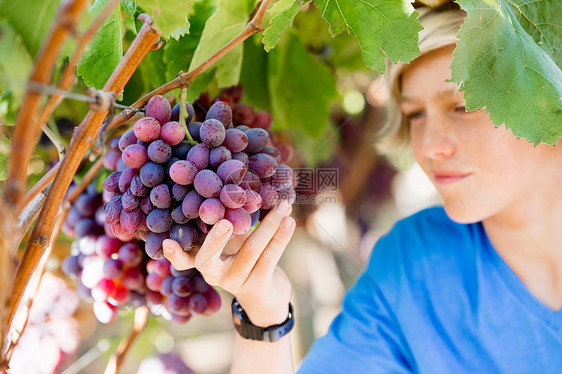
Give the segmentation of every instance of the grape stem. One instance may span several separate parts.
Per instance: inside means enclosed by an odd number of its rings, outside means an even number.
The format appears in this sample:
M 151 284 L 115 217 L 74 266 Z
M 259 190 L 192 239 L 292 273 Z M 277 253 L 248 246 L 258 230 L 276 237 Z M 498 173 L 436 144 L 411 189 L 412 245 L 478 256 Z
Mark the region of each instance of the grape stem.
M 109 361 L 104 374 L 118 374 L 125 361 L 127 354 L 137 338 L 147 325 L 149 315 L 149 311 L 147 306 L 135 308 L 133 328 L 129 335 L 120 343 L 116 351 Z
M 107 110 L 98 112 L 89 111 L 80 125 L 75 131 L 66 155 L 54 179 L 52 188 L 50 190 L 17 269 L 10 299 L 8 305 L 7 317 L 5 321 L 6 329 L 10 328 L 15 314 L 20 303 L 27 285 L 45 253 L 48 249 L 50 239 L 56 238 L 52 234 L 56 217 L 67 190 L 77 169 L 90 145 L 87 139 L 96 139 L 107 112 Z M 144 15 L 145 22 L 125 55 L 111 75 L 104 87 L 104 92 L 113 93 L 117 97 L 128 81 L 140 62 L 157 41 L 160 36 L 160 32 L 154 28 L 148 16 Z
M 186 107 L 187 87 L 183 87 L 181 88 L 180 99 L 180 107 L 179 122 L 181 123 L 184 128 L 186 135 L 186 136 L 191 143 L 197 144 L 197 143 L 192 137 L 189 131 L 186 121 L 187 116 L 188 116 Z

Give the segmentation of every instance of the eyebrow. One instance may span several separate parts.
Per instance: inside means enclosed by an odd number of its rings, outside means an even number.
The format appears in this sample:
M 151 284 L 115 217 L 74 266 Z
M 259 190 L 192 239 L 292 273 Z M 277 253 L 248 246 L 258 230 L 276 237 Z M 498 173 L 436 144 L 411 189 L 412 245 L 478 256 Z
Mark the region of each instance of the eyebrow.
M 459 93 L 459 91 L 458 87 L 453 87 L 455 88 L 449 88 L 439 91 L 436 96 L 439 98 L 447 97 L 448 96 L 455 95 Z M 417 98 L 413 96 L 405 95 L 401 95 L 400 100 L 402 102 L 413 102 L 417 101 Z

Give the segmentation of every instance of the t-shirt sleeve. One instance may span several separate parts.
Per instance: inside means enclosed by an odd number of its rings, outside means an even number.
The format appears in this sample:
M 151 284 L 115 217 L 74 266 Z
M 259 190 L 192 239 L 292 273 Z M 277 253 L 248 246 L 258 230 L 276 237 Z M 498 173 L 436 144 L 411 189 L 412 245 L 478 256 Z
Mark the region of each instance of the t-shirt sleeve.
M 385 288 L 377 279 L 377 269 L 384 265 L 376 261 L 384 261 L 389 259 L 388 255 L 378 251 L 392 250 L 389 248 L 379 248 L 385 246 L 379 241 L 373 252 L 378 256 L 372 255 L 367 269 L 358 279 L 353 287 L 349 290 L 344 299 L 342 310 L 332 323 L 327 334 L 314 342 L 308 354 L 302 362 L 296 374 L 321 374 L 404 373 L 413 373 L 409 357 L 409 350 L 393 312 L 387 300 L 392 298 L 391 291 Z M 388 268 L 382 272 L 388 275 Z

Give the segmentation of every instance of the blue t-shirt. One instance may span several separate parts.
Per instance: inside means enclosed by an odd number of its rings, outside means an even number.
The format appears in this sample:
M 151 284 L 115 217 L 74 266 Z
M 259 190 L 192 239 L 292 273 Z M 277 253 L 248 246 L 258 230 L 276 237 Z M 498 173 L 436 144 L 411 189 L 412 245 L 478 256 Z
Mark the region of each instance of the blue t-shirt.
M 315 341 L 297 374 L 422 373 L 438 374 L 481 373 L 562 373 L 562 311 L 554 312 L 533 295 L 493 248 L 481 223 L 467 224 L 456 223 L 449 218 L 442 207 L 434 207 L 420 212 L 397 223 L 391 231 L 379 240 L 372 253 L 366 270 L 345 297 L 342 311 L 333 321 L 327 334 Z

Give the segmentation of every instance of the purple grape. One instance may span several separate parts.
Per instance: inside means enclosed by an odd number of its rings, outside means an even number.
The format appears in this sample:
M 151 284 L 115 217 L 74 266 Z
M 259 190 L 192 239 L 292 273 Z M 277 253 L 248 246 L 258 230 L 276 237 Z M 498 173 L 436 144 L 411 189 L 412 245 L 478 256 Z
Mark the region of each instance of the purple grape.
M 238 129 L 244 132 L 248 131 L 251 128 L 245 125 L 239 125 L 241 126 L 237 126 L 236 129 Z
M 121 158 L 121 152 L 118 152 L 113 150 L 109 150 L 104 157 L 103 161 L 103 165 L 106 169 L 114 171 L 117 169 L 117 164 L 118 162 Z
M 134 196 L 139 197 L 143 197 L 147 195 L 148 191 L 148 189 L 142 182 L 139 175 L 135 175 L 131 181 L 129 188 L 129 189 Z
M 208 119 L 201 125 L 200 132 L 200 136 L 203 143 L 210 147 L 216 147 L 222 144 L 225 139 L 225 127 L 222 123 L 215 119 Z
M 246 134 L 241 130 L 236 128 L 227 129 L 225 133 L 225 139 L 223 145 L 227 148 L 233 153 L 240 152 L 246 148 L 248 144 L 248 138 Z
M 252 122 L 251 127 L 256 128 L 260 128 L 265 130 L 268 131 L 271 129 L 272 123 L 272 117 L 270 113 L 266 111 L 259 111 L 255 113 L 254 121 Z
M 149 257 L 155 260 L 163 259 L 164 257 L 163 248 L 162 244 L 165 239 L 168 239 L 168 232 L 158 233 L 151 232 L 146 239 L 145 250 Z
M 100 205 L 99 197 L 95 193 L 95 195 L 86 194 L 82 194 L 75 200 L 74 206 L 81 216 L 90 216 L 94 215 L 97 209 Z
M 168 176 L 169 176 L 171 167 L 173 164 L 181 160 L 176 157 L 171 157 L 167 162 L 163 164 L 164 169 L 167 177 Z M 165 178 L 167 179 L 169 178 Z
M 146 223 L 149 229 L 154 233 L 163 233 L 167 231 L 171 228 L 173 222 L 168 209 L 156 209 L 149 213 L 146 219 Z
M 145 281 L 144 277 L 142 273 L 138 267 L 131 267 L 124 270 L 122 278 L 120 280 L 123 285 L 129 289 L 133 290 L 137 290 L 141 289 L 144 285 L 144 281 Z M 134 292 L 130 295 L 133 296 Z
M 121 199 L 122 206 L 124 211 L 130 211 L 138 207 L 139 206 L 139 202 L 138 198 L 133 195 L 130 191 L 131 190 L 127 190 L 122 196 L 122 201 Z
M 217 174 L 210 170 L 205 169 L 198 172 L 193 182 L 194 187 L 197 192 L 202 196 L 208 198 L 218 197 L 223 185 L 220 178 Z
M 257 211 L 261 208 L 262 204 L 262 198 L 260 194 L 253 190 L 249 189 L 244 192 L 246 192 L 246 196 L 245 201 L 243 207 L 246 210 L 250 213 L 253 213 Z
M 161 95 L 155 95 L 150 99 L 146 105 L 145 112 L 146 110 L 146 116 L 154 118 L 158 121 L 160 125 L 163 125 L 169 121 L 171 116 L 171 106 L 168 100 Z
M 139 208 L 136 208 L 130 211 L 123 210 L 121 211 L 120 220 L 121 227 L 126 234 L 131 234 L 135 232 L 141 223 L 143 219 L 143 214 Z
M 211 288 L 208 283 L 204 280 L 203 276 L 199 273 L 196 274 L 196 275 L 191 278 L 191 283 L 192 289 L 194 293 L 203 293 L 207 291 L 207 290 Z
M 117 252 L 120 247 L 121 243 L 118 239 L 110 237 L 106 235 L 102 235 L 97 239 L 96 244 L 96 253 L 100 256 L 106 257 L 110 257 Z
M 118 171 L 112 173 L 104 180 L 103 184 L 103 188 L 108 191 L 111 192 L 120 192 L 119 187 L 119 180 L 122 172 Z
M 118 161 L 116 167 L 116 171 L 122 171 L 128 168 L 128 167 L 124 162 L 121 157 Z
M 205 144 L 198 144 L 191 148 L 188 153 L 186 159 L 194 164 L 198 170 L 202 170 L 206 168 L 209 164 L 210 152 L 208 148 Z
M 281 153 L 276 147 L 267 145 L 269 146 L 264 147 L 264 149 L 260 152 L 266 154 L 267 154 L 274 158 L 277 164 L 279 164 L 281 161 Z
M 246 198 L 246 193 L 242 187 L 232 184 L 226 184 L 222 189 L 220 195 L 220 201 L 228 208 L 234 209 L 242 207 L 244 205 Z
M 209 232 L 211 228 L 199 218 L 198 217 L 195 221 L 196 226 L 197 226 L 202 233 L 205 234 L 209 233 Z
M 275 174 L 268 179 L 268 183 L 269 183 L 274 187 L 279 190 L 284 189 L 292 189 L 293 187 L 294 176 L 293 171 L 289 166 L 280 163 L 277 167 Z
M 262 183 L 260 189 L 259 193 L 262 198 L 262 209 L 271 209 L 278 203 L 279 199 L 277 189 L 268 183 Z
M 241 161 L 246 167 L 247 169 L 249 166 L 249 155 L 243 152 L 238 152 L 236 153 L 232 153 L 232 159 L 235 159 Z
M 113 224 L 119 221 L 122 209 L 121 196 L 114 196 L 109 202 L 105 204 L 104 209 L 106 217 L 106 223 Z
M 266 154 L 262 153 L 258 153 L 250 157 L 249 162 L 250 169 L 256 173 L 259 177 L 263 179 L 268 178 L 275 174 L 276 169 L 277 165 L 274 158 Z
M 126 266 L 130 267 L 134 267 L 139 265 L 142 261 L 143 257 L 143 253 L 139 245 L 134 242 L 127 242 L 120 247 L 118 251 L 118 259 L 122 261 Z
M 172 290 L 175 295 L 182 297 L 186 297 L 190 295 L 192 290 L 191 283 L 191 279 L 187 277 L 183 276 L 179 276 L 173 280 L 172 286 Z
M 161 140 L 154 140 L 148 147 L 147 153 L 149 159 L 154 162 L 159 163 L 163 163 L 170 159 L 172 152 L 171 146 L 167 143 Z
M 121 175 L 119 179 L 119 189 L 121 193 L 125 193 L 129 188 L 131 184 L 133 178 L 139 173 L 139 169 L 129 167 L 121 173 Z
M 179 296 L 174 293 L 172 293 L 168 298 L 167 304 L 169 312 L 175 313 L 181 315 L 185 314 L 189 314 L 188 298 Z
M 104 261 L 103 270 L 104 274 L 106 278 L 112 279 L 116 279 L 120 278 L 123 274 L 123 270 L 124 266 L 123 262 L 118 259 L 108 258 Z
M 132 168 L 139 168 L 143 165 L 148 161 L 148 157 L 146 148 L 141 145 L 137 144 L 133 144 L 128 146 L 122 153 L 122 159 L 126 165 Z
M 291 188 L 286 188 L 288 189 L 284 189 L 278 190 L 278 196 L 280 200 L 288 200 L 291 204 L 295 202 L 296 198 L 296 192 Z
M 170 207 L 172 200 L 171 194 L 169 188 L 166 184 L 161 184 L 156 186 L 151 190 L 150 195 L 150 200 L 154 206 L 160 209 L 165 209 Z
M 147 215 L 155 209 L 157 208 L 152 204 L 152 203 L 149 196 L 145 196 L 140 202 L 140 208 L 143 213 Z
M 221 307 L 222 302 L 219 293 L 211 287 L 208 290 L 201 294 L 205 297 L 205 298 L 207 302 L 207 308 L 203 315 L 208 316 L 209 316 L 217 312 Z
M 255 153 L 262 151 L 267 145 L 269 141 L 269 136 L 268 132 L 263 129 L 259 128 L 253 128 L 246 131 L 245 130 L 245 134 L 248 138 L 248 144 L 245 150 L 246 152 Z
M 250 189 L 259 192 L 261 185 L 261 181 L 258 175 L 253 172 L 254 171 L 248 170 L 243 180 L 240 184 L 241 187 L 246 190 Z
M 172 187 L 172 196 L 174 200 L 180 202 L 184 199 L 188 192 L 192 190 L 192 186 L 185 186 L 180 184 L 174 183 Z
M 238 125 L 250 125 L 254 120 L 255 116 L 253 108 L 249 105 L 245 104 L 239 104 L 234 108 L 233 113 L 233 122 Z
M 170 168 L 169 173 L 171 179 L 175 182 L 181 185 L 187 185 L 192 184 L 197 173 L 199 169 L 190 161 L 185 160 L 176 161 Z
M 260 217 L 260 210 L 257 210 L 257 211 L 251 214 L 251 227 L 252 227 L 259 221 Z
M 182 211 L 182 207 L 183 206 L 179 205 L 172 211 L 171 216 L 174 222 L 178 224 L 184 224 L 188 222 L 189 220 L 189 218 L 185 217 L 185 216 Z
M 225 207 L 219 200 L 215 198 L 207 199 L 201 204 L 199 210 L 199 216 L 202 221 L 207 224 L 213 225 L 223 218 L 225 213 Z
M 229 160 L 232 158 L 231 153 L 227 148 L 223 146 L 220 146 L 215 148 L 211 149 L 210 154 L 210 166 L 214 169 L 218 168 L 218 166 L 224 162 Z
M 171 146 L 174 146 L 182 142 L 185 137 L 185 130 L 179 122 L 175 121 L 170 121 L 163 126 L 161 130 L 160 138 Z
M 171 274 L 175 277 L 186 277 L 190 278 L 199 272 L 197 270 L 193 268 L 179 271 L 180 270 L 176 270 L 172 265 L 170 269 L 171 270 Z
M 195 114 L 195 112 L 192 104 L 186 101 L 186 107 L 187 117 L 185 120 L 188 125 L 193 119 Z M 176 103 L 172 109 L 171 112 L 171 121 L 179 121 L 180 111 L 180 103 Z
M 171 263 L 165 257 L 164 259 L 156 260 L 154 264 L 153 265 L 153 270 L 163 279 L 171 274 Z
M 140 178 L 143 184 L 147 187 L 154 187 L 159 184 L 164 180 L 165 174 L 164 168 L 160 165 L 153 162 L 148 162 L 142 166 L 140 170 Z
M 172 285 L 175 279 L 174 275 L 169 275 L 162 281 L 160 289 L 160 293 L 167 297 L 171 295 L 173 291 Z
M 172 226 L 169 235 L 171 239 L 177 241 L 185 252 L 191 250 L 196 243 L 198 238 L 197 229 L 190 224 L 177 224 Z
M 188 130 L 192 137 L 194 141 L 201 141 L 200 133 L 200 129 L 202 124 L 201 122 L 192 122 L 187 125 L 188 126 Z
M 69 256 L 64 259 L 62 264 L 61 267 L 62 270 L 66 275 L 74 277 L 78 277 L 78 276 L 82 269 L 79 263 L 78 256 Z
M 182 212 L 184 216 L 190 219 L 194 219 L 198 217 L 199 213 L 199 207 L 205 199 L 194 190 L 193 191 L 188 192 L 182 203 Z
M 247 173 L 247 169 L 241 161 L 237 160 L 229 160 L 221 164 L 217 169 L 217 174 L 222 181 L 226 184 L 235 184 L 237 185 L 241 183 Z
M 200 293 L 196 293 L 191 295 L 190 294 L 188 302 L 189 308 L 192 313 L 201 314 L 203 314 L 207 308 L 207 301 L 205 297 L 201 294 Z
M 138 139 L 135 134 L 133 129 L 131 129 L 127 131 L 120 137 L 119 142 L 119 150 L 122 152 L 128 146 L 136 143 Z
M 149 290 L 157 292 L 160 292 L 163 279 L 161 276 L 156 273 L 149 273 L 146 278 L 146 285 Z
M 230 106 L 226 103 L 222 101 L 218 101 L 212 105 L 209 109 L 206 116 L 206 120 L 212 119 L 220 121 L 224 125 L 225 129 L 232 121 L 232 111 Z
M 194 145 L 188 141 L 184 140 L 175 146 L 172 147 L 172 154 L 173 156 L 178 158 L 179 159 L 185 160 L 189 151 Z
M 249 231 L 251 227 L 251 219 L 250 215 L 246 210 L 242 208 L 236 209 L 227 209 L 225 214 L 225 218 L 231 222 L 233 226 L 233 233 L 237 235 L 242 235 Z
M 157 139 L 160 135 L 161 130 L 161 126 L 159 122 L 154 118 L 148 116 L 138 120 L 134 126 L 134 133 L 138 140 L 145 142 L 151 142 Z

